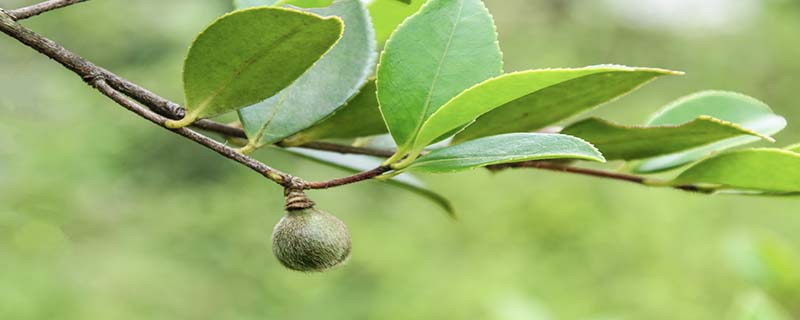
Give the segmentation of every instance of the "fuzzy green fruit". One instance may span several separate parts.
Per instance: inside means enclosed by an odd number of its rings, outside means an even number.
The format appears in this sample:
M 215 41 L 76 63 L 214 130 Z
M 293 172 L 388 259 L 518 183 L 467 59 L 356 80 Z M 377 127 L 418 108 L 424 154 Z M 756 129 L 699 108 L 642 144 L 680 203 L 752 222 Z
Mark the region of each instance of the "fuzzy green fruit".
M 325 271 L 344 262 L 349 258 L 351 251 L 351 239 L 345 224 L 331 214 L 321 211 L 312 207 L 300 210 L 290 210 L 275 227 L 272 235 L 273 253 L 284 266 L 290 269 L 303 272 L 318 272 Z

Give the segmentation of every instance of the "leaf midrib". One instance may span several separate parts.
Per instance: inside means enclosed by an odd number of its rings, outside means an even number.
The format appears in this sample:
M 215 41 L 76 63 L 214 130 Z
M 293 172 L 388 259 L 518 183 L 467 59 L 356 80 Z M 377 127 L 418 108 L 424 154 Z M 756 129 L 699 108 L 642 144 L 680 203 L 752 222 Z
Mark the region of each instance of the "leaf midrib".
M 291 37 L 303 28 L 309 24 L 304 22 L 299 26 L 292 29 L 284 35 L 277 39 L 274 44 L 269 47 L 259 51 L 252 57 L 246 60 L 237 67 L 232 75 L 216 90 L 207 98 L 203 102 L 198 105 L 197 109 L 205 109 L 223 92 L 235 81 L 232 81 L 239 76 L 249 67 L 262 59 L 266 58 L 268 52 L 272 51 L 279 47 Z
M 433 97 L 433 93 L 438 83 L 444 61 L 447 56 L 452 45 L 455 33 L 458 28 L 463 12 L 464 4 L 464 0 L 459 0 L 459 8 L 454 25 L 451 31 L 445 48 L 437 66 L 437 69 L 432 80 L 423 108 L 412 135 L 409 140 L 407 140 L 406 144 L 413 144 L 415 141 L 425 121 Z
M 272 122 L 277 115 L 284 103 L 289 94 L 288 90 L 287 92 L 279 92 L 280 96 L 278 101 L 269 116 L 267 120 L 259 129 L 255 137 L 252 142 L 259 144 L 263 138 Z
M 737 133 L 731 132 L 727 132 L 724 134 L 731 134 L 730 136 L 726 135 L 723 135 L 723 133 L 715 133 L 703 132 L 699 133 L 695 132 L 688 132 L 679 136 L 683 136 L 692 135 L 692 138 L 697 138 L 690 141 L 701 141 L 705 138 L 712 137 L 723 137 L 719 140 L 709 142 L 711 143 L 719 141 L 725 139 L 740 136 L 753 136 L 746 133 L 741 132 Z M 594 140 L 593 143 L 597 145 L 604 144 L 626 144 L 632 141 L 629 139 L 620 138 L 618 139 Z M 641 143 L 651 144 L 654 142 L 659 142 L 675 140 L 673 136 L 662 136 L 660 137 L 648 137 L 648 141 L 644 142 L 643 140 Z M 638 140 L 633 142 L 639 142 Z
M 633 89 L 625 91 L 620 95 L 613 99 L 599 104 L 595 104 L 587 108 L 582 108 L 580 112 L 570 115 L 572 116 L 611 102 L 616 99 L 634 91 L 662 76 L 668 75 L 670 70 L 653 68 L 615 66 L 609 66 L 599 65 L 580 68 L 560 68 L 531 70 L 535 71 L 556 72 L 590 70 L 593 72 L 578 76 L 542 87 L 537 90 L 513 99 L 498 106 L 482 114 L 481 117 L 501 109 L 505 106 L 518 100 L 523 99 L 531 95 L 563 85 L 565 82 L 574 81 L 587 77 L 605 74 L 629 73 L 632 75 L 636 75 L 644 73 L 651 74 L 651 78 L 643 81 Z M 477 127 L 471 126 L 471 139 L 492 134 L 492 128 L 487 126 Z M 446 102 L 445 106 L 456 99 Z M 506 75 L 514 74 L 513 72 Z M 526 72 L 522 70 L 520 73 Z
M 700 128 L 691 128 L 695 126 L 702 124 L 710 124 L 717 125 L 716 129 L 722 129 L 729 130 L 723 133 L 733 134 L 734 132 L 739 134 L 729 137 L 732 138 L 738 136 L 751 136 L 771 142 L 775 141 L 769 135 L 763 134 L 737 123 L 720 119 L 705 115 L 701 115 L 693 120 L 682 124 L 676 125 L 638 126 L 632 126 L 616 125 L 612 123 L 607 123 L 614 127 L 624 130 L 671 129 L 685 129 L 689 128 L 693 130 L 688 133 L 696 132 L 695 137 L 701 136 L 718 136 L 724 132 L 720 132 L 700 131 Z M 629 141 L 622 138 L 599 140 L 595 143 L 615 143 Z M 669 136 L 667 137 L 656 137 L 650 140 L 665 140 L 673 138 Z M 682 135 L 687 135 L 685 131 Z
M 509 104 L 535 94 L 538 94 L 542 91 L 557 87 L 568 81 L 572 81 L 595 75 L 606 73 L 613 73 L 619 71 L 603 70 L 599 69 L 595 70 L 591 70 L 592 72 L 556 82 L 539 88 L 526 94 L 518 96 L 500 104 L 493 108 L 483 112 L 479 117 L 481 117 L 497 110 Z M 428 119 L 424 121 L 421 126 L 420 131 L 435 119 L 436 115 L 442 112 L 455 101 L 459 99 L 470 90 L 477 88 L 491 81 L 503 79 L 505 77 L 512 77 L 516 74 L 524 74 L 526 71 L 509 73 L 488 79 L 474 85 L 448 101 Z M 568 71 L 581 71 L 585 68 L 577 68 L 575 69 L 552 69 L 530 70 L 534 73 L 539 74 L 547 72 Z
M 438 163 L 447 162 L 461 161 L 472 160 L 478 160 L 485 159 L 489 160 L 493 159 L 502 160 L 508 159 L 509 160 L 516 160 L 516 158 L 529 159 L 541 158 L 554 157 L 567 157 L 565 156 L 574 157 L 572 156 L 583 158 L 592 159 L 596 159 L 589 155 L 580 154 L 574 153 L 576 154 L 558 154 L 536 155 L 524 155 L 516 154 L 505 156 L 484 156 L 462 157 L 458 157 L 443 159 L 430 160 L 420 159 L 421 160 L 414 165 L 419 166 Z
M 625 126 L 617 127 L 623 130 L 652 129 L 695 129 L 680 133 L 680 135 L 690 135 L 697 140 L 704 137 L 716 137 L 725 134 L 732 134 L 731 138 L 738 136 L 751 136 L 764 139 L 764 137 L 753 131 L 731 122 L 724 121 L 712 118 L 708 119 L 698 118 L 694 120 L 680 125 L 671 125 L 647 127 Z M 628 143 L 631 140 L 624 137 L 621 138 L 595 139 L 594 144 Z M 725 129 L 726 131 L 711 132 L 705 128 L 691 128 L 691 126 L 705 123 L 717 125 L 716 129 Z M 667 141 L 674 138 L 674 134 L 668 136 L 648 137 L 648 141 Z

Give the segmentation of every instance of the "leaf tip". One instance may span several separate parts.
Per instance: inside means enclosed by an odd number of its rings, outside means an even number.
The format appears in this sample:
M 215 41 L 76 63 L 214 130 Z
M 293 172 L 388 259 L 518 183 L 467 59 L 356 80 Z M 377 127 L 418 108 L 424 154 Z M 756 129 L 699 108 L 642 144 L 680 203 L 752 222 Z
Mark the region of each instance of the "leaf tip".
M 657 69 L 659 70 L 666 75 L 681 76 L 683 76 L 687 74 L 686 72 L 682 71 L 673 70 L 663 69 Z

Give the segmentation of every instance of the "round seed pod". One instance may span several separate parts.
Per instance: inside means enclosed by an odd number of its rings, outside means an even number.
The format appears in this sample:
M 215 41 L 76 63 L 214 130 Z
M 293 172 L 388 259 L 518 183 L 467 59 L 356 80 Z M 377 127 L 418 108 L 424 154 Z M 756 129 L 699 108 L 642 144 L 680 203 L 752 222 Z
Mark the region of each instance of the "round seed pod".
M 351 239 L 345 224 L 331 214 L 312 208 L 301 210 L 289 211 L 275 227 L 272 235 L 273 253 L 284 266 L 290 269 L 303 272 L 318 272 L 325 271 L 344 262 L 349 258 L 351 251 Z
M 287 198 L 287 213 L 274 228 L 272 236 L 273 253 L 284 266 L 290 269 L 303 272 L 322 272 L 341 264 L 349 258 L 351 251 L 351 239 L 346 225 L 340 220 L 331 214 L 315 209 L 312 202 L 303 195 L 288 193 Z

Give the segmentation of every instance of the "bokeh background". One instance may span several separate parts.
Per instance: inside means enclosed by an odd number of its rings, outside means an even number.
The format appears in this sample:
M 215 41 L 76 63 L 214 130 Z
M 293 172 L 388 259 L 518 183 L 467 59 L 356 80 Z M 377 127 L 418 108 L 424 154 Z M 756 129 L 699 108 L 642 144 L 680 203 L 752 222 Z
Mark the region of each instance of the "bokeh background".
M 452 199 L 462 219 L 453 223 L 436 206 L 405 191 L 376 181 L 312 194 L 321 207 L 348 222 L 354 239 L 354 255 L 348 266 L 323 274 L 301 274 L 284 270 L 271 254 L 269 234 L 282 214 L 282 190 L 244 168 L 135 117 L 99 95 L 66 70 L 6 37 L 0 37 L 0 319 L 605 319 L 800 319 L 800 199 L 704 196 L 542 171 L 475 172 L 422 177 L 431 187 Z M 777 137 L 779 147 L 800 141 L 800 113 L 797 96 L 800 80 L 800 2 L 791 0 L 485 0 L 497 22 L 507 70 L 614 63 L 685 70 L 687 76 L 662 79 L 593 113 L 629 124 L 644 123 L 651 113 L 675 98 L 704 89 L 734 90 L 758 97 L 788 118 L 791 126 Z M 232 9 L 229 1 L 108 1 L 93 1 L 31 19 L 23 23 L 95 62 L 176 101 L 182 101 L 180 74 L 183 54 L 194 35 L 216 17 Z M 256 156 L 277 167 L 310 178 L 332 178 L 345 173 L 280 153 L 265 151 Z M 0 7 L 15 8 L 35 1 L 3 0 Z

